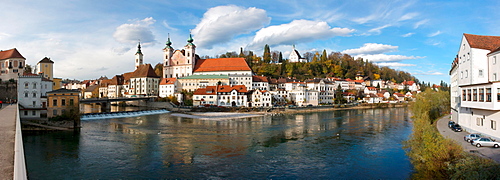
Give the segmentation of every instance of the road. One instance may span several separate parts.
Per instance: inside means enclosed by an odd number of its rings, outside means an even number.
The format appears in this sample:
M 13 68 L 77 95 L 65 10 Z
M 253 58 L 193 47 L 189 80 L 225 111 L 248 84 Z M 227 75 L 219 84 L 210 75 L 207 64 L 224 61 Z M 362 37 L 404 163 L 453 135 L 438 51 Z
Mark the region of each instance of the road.
M 438 120 L 437 124 L 437 128 L 443 137 L 452 139 L 462 146 L 466 152 L 470 152 L 486 158 L 490 158 L 498 163 L 500 163 L 500 148 L 484 147 L 482 147 L 478 148 L 463 140 L 463 137 L 469 133 L 464 131 L 462 132 L 455 132 L 448 128 L 448 123 L 450 120 L 450 116 L 446 116 Z

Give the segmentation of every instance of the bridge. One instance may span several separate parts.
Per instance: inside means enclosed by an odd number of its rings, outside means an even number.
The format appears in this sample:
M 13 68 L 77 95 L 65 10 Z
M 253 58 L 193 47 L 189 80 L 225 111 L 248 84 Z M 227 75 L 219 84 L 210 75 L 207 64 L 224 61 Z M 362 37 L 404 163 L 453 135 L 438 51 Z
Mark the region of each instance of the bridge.
M 155 97 L 129 97 L 131 98 L 125 97 L 119 97 L 115 98 L 95 98 L 81 99 L 80 102 L 82 104 L 89 104 L 93 103 L 100 104 L 101 106 L 101 111 L 106 112 L 106 111 L 111 109 L 112 108 L 108 105 L 112 102 L 116 102 L 133 101 L 139 101 L 143 100 L 148 101 L 153 101 Z
M 17 180 L 19 179 L 23 180 L 27 179 L 27 175 L 23 145 L 22 135 L 21 128 L 21 124 L 18 105 L 17 104 L 11 105 L 3 104 L 4 107 L 0 107 L 0 179 L 13 179 Z

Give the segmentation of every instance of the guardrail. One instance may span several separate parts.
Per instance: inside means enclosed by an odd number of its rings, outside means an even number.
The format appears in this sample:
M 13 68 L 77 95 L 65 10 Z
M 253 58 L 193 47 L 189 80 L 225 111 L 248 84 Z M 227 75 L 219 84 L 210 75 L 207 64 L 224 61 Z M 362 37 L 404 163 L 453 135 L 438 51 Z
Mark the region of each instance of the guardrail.
M 24 151 L 22 135 L 21 124 L 18 104 L 16 104 L 16 127 L 14 151 L 14 172 L 13 179 L 16 180 L 27 180 L 27 175 L 25 158 Z

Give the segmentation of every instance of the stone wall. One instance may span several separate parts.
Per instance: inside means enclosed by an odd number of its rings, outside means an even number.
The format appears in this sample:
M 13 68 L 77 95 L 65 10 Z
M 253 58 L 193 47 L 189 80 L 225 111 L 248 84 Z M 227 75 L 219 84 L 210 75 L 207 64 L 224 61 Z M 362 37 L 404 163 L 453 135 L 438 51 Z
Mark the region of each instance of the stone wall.
M 5 102 L 9 100 L 17 99 L 17 83 L 3 82 L 1 82 L 0 85 L 0 101 L 4 101 Z

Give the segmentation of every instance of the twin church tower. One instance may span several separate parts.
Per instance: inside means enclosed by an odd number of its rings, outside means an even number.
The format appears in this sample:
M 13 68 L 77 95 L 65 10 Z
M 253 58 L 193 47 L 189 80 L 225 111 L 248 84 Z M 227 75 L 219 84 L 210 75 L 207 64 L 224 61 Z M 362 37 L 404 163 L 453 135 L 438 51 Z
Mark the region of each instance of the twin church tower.
M 199 58 L 195 53 L 196 46 L 194 45 L 192 35 L 191 37 L 191 33 L 188 39 L 187 43 L 182 50 L 175 50 L 171 47 L 172 44 L 169 36 L 165 47 L 163 50 L 164 54 L 163 61 L 163 78 L 178 78 L 192 75 L 197 61 Z M 141 51 L 141 47 L 139 42 L 137 53 L 135 55 L 135 69 L 136 69 L 143 64 L 143 55 Z

